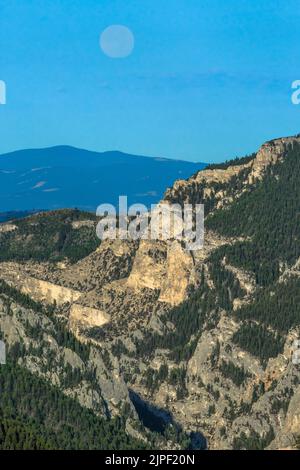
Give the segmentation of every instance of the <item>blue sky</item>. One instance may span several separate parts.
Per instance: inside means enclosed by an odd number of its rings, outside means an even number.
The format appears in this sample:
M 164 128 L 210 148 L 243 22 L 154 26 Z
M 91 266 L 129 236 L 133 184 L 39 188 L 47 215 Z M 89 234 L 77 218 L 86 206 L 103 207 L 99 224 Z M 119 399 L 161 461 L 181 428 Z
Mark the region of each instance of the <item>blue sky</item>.
M 300 106 L 291 105 L 291 82 L 300 78 L 300 4 L 297 0 L 73 0 L 0 0 L 0 79 L 7 83 L 7 105 L 0 105 L 0 153 L 17 149 L 65 144 L 101 151 L 116 149 L 131 153 L 199 161 L 218 161 L 252 152 L 264 141 L 278 136 L 298 133 L 300 129 Z M 100 50 L 99 37 L 104 29 L 113 24 L 125 25 L 132 31 L 135 41 L 133 53 L 126 58 L 116 59 L 107 56 Z

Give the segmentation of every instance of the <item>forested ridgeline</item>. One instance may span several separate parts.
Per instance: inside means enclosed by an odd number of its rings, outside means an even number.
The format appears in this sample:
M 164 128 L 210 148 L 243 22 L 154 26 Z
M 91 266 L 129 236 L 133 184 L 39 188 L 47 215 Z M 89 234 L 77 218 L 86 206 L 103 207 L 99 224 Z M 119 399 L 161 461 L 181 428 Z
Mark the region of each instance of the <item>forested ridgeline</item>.
M 275 357 L 282 352 L 286 336 L 290 329 L 300 325 L 300 313 L 299 309 L 300 295 L 300 278 L 296 276 L 288 276 L 284 281 L 279 282 L 280 275 L 297 261 L 300 256 L 300 144 L 295 144 L 287 150 L 283 161 L 269 167 L 266 175 L 253 191 L 244 195 L 227 208 L 219 211 L 207 219 L 207 227 L 214 230 L 223 235 L 233 237 L 246 237 L 246 241 L 223 246 L 211 255 L 211 261 L 216 267 L 224 258 L 227 263 L 245 270 L 254 274 L 258 289 L 251 302 L 234 312 L 234 317 L 242 323 L 239 331 L 234 335 L 233 340 L 243 349 L 258 357 L 264 362 L 271 357 Z
M 244 194 L 225 209 L 219 210 L 206 219 L 206 228 L 211 229 L 227 237 L 245 237 L 245 241 L 222 247 L 213 255 L 213 261 L 226 257 L 228 262 L 255 273 L 257 284 L 264 286 L 271 284 L 278 279 L 280 272 L 280 263 L 292 265 L 300 256 L 300 144 L 294 144 L 286 153 L 284 160 L 268 167 L 266 175 L 251 192 Z
M 169 313 L 166 319 L 172 321 L 175 328 L 163 335 L 156 333 L 146 332 L 145 340 L 137 345 L 138 354 L 145 357 L 152 354 L 158 347 L 169 350 L 169 357 L 179 362 L 191 358 L 202 331 L 215 325 L 222 309 L 241 323 L 240 328 L 232 339 L 240 347 L 258 358 L 265 364 L 268 359 L 282 352 L 287 332 L 292 328 L 300 324 L 300 277 L 289 278 L 284 282 L 279 282 L 279 278 L 284 269 L 296 262 L 300 255 L 300 144 L 295 144 L 287 150 L 283 161 L 269 167 L 265 176 L 251 191 L 247 192 L 226 208 L 220 209 L 206 219 L 206 227 L 228 237 L 245 237 L 246 241 L 225 245 L 215 251 L 208 260 L 208 272 L 213 284 L 208 287 L 203 271 L 201 275 L 200 285 L 188 299 Z M 237 298 L 242 299 L 246 294 L 234 274 L 222 265 L 225 258 L 225 263 L 247 271 L 253 275 L 257 285 L 257 291 L 250 301 L 235 312 L 233 308 L 233 300 Z M 158 383 L 155 375 L 153 383 Z
M 256 153 L 252 153 L 252 154 L 244 156 L 245 157 L 237 157 L 233 159 L 227 160 L 226 161 L 222 163 L 209 164 L 204 168 L 207 170 L 213 170 L 218 169 L 225 170 L 229 168 L 231 166 L 238 166 L 245 165 L 249 163 L 255 158 L 257 154 Z
M 12 222 L 17 229 L 0 233 L 0 243 L 1 247 L 0 256 L 0 261 L 25 261 L 29 260 L 44 261 L 57 261 L 67 258 L 70 262 L 75 262 L 83 258 L 96 249 L 100 242 L 96 234 L 96 218 L 95 214 L 84 212 L 74 209 L 63 210 L 44 212 L 32 215 L 23 219 L 19 219 Z M 80 225 L 74 229 L 74 223 L 79 222 L 90 221 L 95 222 L 95 224 L 89 223 Z

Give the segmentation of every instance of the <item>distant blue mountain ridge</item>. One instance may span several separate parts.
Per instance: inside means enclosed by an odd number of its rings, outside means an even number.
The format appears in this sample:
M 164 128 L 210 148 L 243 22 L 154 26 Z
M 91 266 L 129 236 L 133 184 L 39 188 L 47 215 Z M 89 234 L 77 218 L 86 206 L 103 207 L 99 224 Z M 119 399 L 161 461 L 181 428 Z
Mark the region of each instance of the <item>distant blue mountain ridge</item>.
M 118 151 L 112 151 L 99 153 L 80 149 L 68 146 L 58 146 L 50 148 L 21 150 L 0 155 L 0 212 L 23 211 L 42 209 L 76 208 L 93 212 L 99 204 L 106 203 L 117 205 L 119 195 L 128 195 L 128 204 L 141 203 L 149 207 L 161 199 L 167 187 L 171 186 L 176 179 L 185 179 L 201 169 L 205 168 L 206 164 L 163 158 L 157 158 L 126 154 Z

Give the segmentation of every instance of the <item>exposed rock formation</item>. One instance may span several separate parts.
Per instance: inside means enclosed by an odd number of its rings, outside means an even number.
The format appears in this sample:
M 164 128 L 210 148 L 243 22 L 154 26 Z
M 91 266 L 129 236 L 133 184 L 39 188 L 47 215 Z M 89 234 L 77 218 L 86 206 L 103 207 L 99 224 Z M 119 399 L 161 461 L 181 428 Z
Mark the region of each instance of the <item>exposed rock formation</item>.
M 66 260 L 55 263 L 46 262 L 0 263 L 0 277 L 37 300 L 47 303 L 56 302 L 58 308 L 56 312 L 65 316 L 71 329 L 86 342 L 89 337 L 105 352 L 110 366 L 105 365 L 99 349 L 95 348 L 92 359 L 97 365 L 97 376 L 106 404 L 116 413 L 121 403 L 127 400 L 127 389 L 123 377 L 131 388 L 156 405 L 168 409 L 185 430 L 204 433 L 208 440 L 210 448 L 232 448 L 240 445 L 239 440 L 251 439 L 250 430 L 254 431 L 256 440 L 265 447 L 279 448 L 292 446 L 293 434 L 300 434 L 299 399 L 300 370 L 291 362 L 292 344 L 299 334 L 299 328 L 291 328 L 284 340 L 282 351 L 264 362 L 237 345 L 232 339 L 238 330 L 240 319 L 234 315 L 242 306 L 252 302 L 255 294 L 264 288 L 258 285 L 254 273 L 236 266 L 223 255 L 218 266 L 231 275 L 235 290 L 223 280 L 212 276 L 212 255 L 223 246 L 231 247 L 238 242 L 248 242 L 251 237 L 227 238 L 215 232 L 206 231 L 204 248 L 191 253 L 185 250 L 178 241 L 131 241 L 123 240 L 105 241 L 94 251 L 79 261 L 72 263 Z M 273 165 L 282 163 L 289 147 L 300 142 L 300 137 L 278 139 L 264 144 L 254 157 L 244 164 L 230 165 L 226 168 L 202 170 L 187 180 L 176 181 L 173 187 L 167 190 L 164 201 L 171 203 L 205 203 L 208 215 L 229 206 L 232 202 L 251 191 Z M 215 298 L 223 296 L 230 306 L 216 308 L 208 302 L 208 315 L 203 320 L 203 330 L 194 330 L 175 361 L 177 342 L 171 351 L 159 339 L 170 336 L 175 329 L 174 315 L 167 316 L 174 306 L 178 306 L 202 283 L 210 293 L 219 280 L 220 285 Z M 13 325 L 8 315 L 0 319 L 12 342 L 19 336 L 29 341 L 14 315 Z M 282 261 L 279 282 L 284 282 L 292 276 L 299 277 L 299 260 L 291 265 Z M 81 399 L 92 405 L 92 396 L 85 386 L 75 391 Z M 150 336 L 160 346 L 143 356 L 143 348 Z M 64 360 L 80 367 L 80 360 L 68 351 L 63 350 Z M 72 227 L 77 230 L 91 225 L 91 221 L 75 221 Z M 41 367 L 29 358 L 27 366 L 39 374 Z M 50 376 L 52 381 L 59 384 L 59 375 L 57 371 Z M 273 325 L 267 325 L 267 332 L 273 333 Z M 154 379 L 149 378 L 149 370 L 153 372 Z
M 77 303 L 73 303 L 70 310 L 70 326 L 74 325 L 75 330 L 77 326 L 85 328 L 94 327 L 101 327 L 110 321 L 110 316 L 106 313 L 100 310 L 94 308 L 83 306 Z

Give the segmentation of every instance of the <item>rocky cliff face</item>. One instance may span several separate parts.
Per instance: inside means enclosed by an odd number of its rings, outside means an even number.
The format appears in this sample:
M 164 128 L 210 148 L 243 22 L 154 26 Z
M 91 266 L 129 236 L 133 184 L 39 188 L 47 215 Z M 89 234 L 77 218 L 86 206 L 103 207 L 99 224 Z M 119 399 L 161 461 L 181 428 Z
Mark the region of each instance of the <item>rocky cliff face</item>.
M 207 212 L 222 208 L 231 203 L 245 192 L 250 190 L 258 181 L 262 180 L 268 168 L 284 158 L 288 148 L 299 142 L 299 137 L 288 137 L 274 140 L 263 144 L 256 154 L 255 153 L 248 163 L 237 165 L 233 164 L 224 169 L 208 169 L 200 171 L 190 178 L 186 180 L 177 180 L 172 187 L 167 190 L 165 194 L 165 200 L 169 202 L 190 203 L 197 203 L 204 202 Z
M 111 410 L 116 410 L 120 401 L 127 402 L 127 386 L 155 405 L 169 410 L 186 431 L 203 432 L 210 448 L 277 448 L 293 446 L 293 436 L 300 433 L 298 413 L 300 370 L 291 360 L 293 340 L 299 335 L 300 318 L 282 334 L 282 347 L 262 360 L 249 345 L 244 347 L 236 338 L 242 337 L 241 328 L 260 327 L 249 341 L 255 343 L 257 339 L 255 335 L 264 335 L 260 342 L 273 340 L 280 342 L 277 330 L 271 322 L 262 327 L 256 318 L 244 324 L 239 316 L 245 315 L 243 308 L 253 305 L 256 312 L 256 296 L 267 288 L 261 285 L 251 263 L 245 265 L 232 254 L 243 248 L 242 259 L 251 255 L 255 262 L 259 249 L 247 249 L 254 237 L 243 233 L 234 236 L 210 228 L 206 230 L 204 249 L 189 253 L 176 241 L 107 241 L 75 263 L 65 259 L 59 262 L 45 261 L 0 262 L 0 277 L 31 297 L 46 304 L 56 303 L 56 315 L 63 315 L 72 331 L 84 342 L 91 340 L 110 356 L 110 368 L 103 366 L 97 348 L 93 364 L 102 364 L 97 375 L 105 401 Z M 244 163 L 236 162 L 225 167 L 201 171 L 187 180 L 178 180 L 166 192 L 164 201 L 170 203 L 204 203 L 207 219 L 228 210 L 239 200 L 244 201 L 270 178 L 275 181 L 281 179 L 278 171 L 300 143 L 299 136 L 274 140 L 263 145 L 255 155 Z M 279 284 L 299 278 L 300 260 L 278 257 L 280 271 L 266 295 L 271 299 Z M 95 220 L 73 221 L 73 230 L 95 227 Z M 18 234 L 18 225 L 1 225 L 1 233 Z M 4 331 L 16 337 L 19 333 L 15 323 L 9 326 L 6 318 Z
M 31 371 L 57 385 L 68 395 L 78 398 L 80 404 L 92 409 L 100 415 L 114 415 L 119 414 L 121 408 L 126 402 L 130 404 L 127 387 L 119 374 L 110 372 L 110 365 L 103 358 L 100 351 L 95 347 L 80 351 L 70 341 L 70 346 L 61 344 L 58 324 L 49 317 L 31 308 L 22 307 L 18 303 L 9 301 L 9 297 L 2 295 L 0 301 L 1 332 L 8 349 L 8 356 L 15 349 L 23 348 L 25 352 L 19 360 L 19 365 L 24 365 Z

